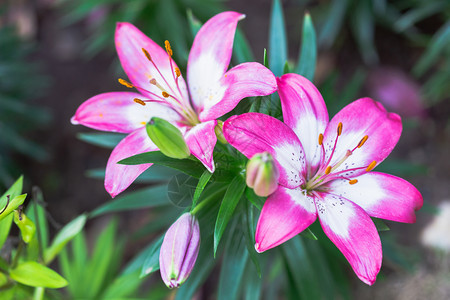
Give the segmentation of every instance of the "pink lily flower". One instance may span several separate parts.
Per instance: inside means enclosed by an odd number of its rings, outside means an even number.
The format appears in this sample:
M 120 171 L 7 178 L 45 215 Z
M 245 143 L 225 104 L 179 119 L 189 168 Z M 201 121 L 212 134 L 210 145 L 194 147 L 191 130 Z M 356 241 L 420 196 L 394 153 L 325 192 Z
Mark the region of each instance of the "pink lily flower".
M 101 94 L 90 98 L 80 106 L 71 120 L 73 124 L 79 124 L 102 131 L 129 133 L 113 150 L 107 164 L 105 179 L 105 189 L 114 197 L 125 189 L 143 172 L 153 164 L 144 164 L 132 166 L 116 164 L 122 159 L 145 152 L 159 150 L 146 134 L 145 125 L 154 116 L 165 119 L 180 129 L 192 154 L 199 159 L 210 172 L 214 172 L 213 150 L 217 140 L 214 130 L 217 124 L 217 119 L 234 108 L 242 98 L 270 94 L 276 90 L 276 81 L 274 75 L 262 65 L 254 62 L 240 64 L 227 71 L 230 61 L 237 22 L 246 16 L 235 12 L 224 12 L 215 16 L 205 23 L 196 36 L 188 59 L 187 74 L 188 87 L 172 57 L 172 50 L 167 40 L 164 50 L 130 23 L 118 23 L 116 28 L 115 43 L 121 64 L 131 83 L 119 79 L 121 83 L 128 87 L 134 87 L 141 93 L 129 92 L 113 92 Z
M 283 112 L 284 123 L 272 117 L 257 113 L 249 113 L 229 118 L 225 123 L 223 128 L 225 137 L 229 143 L 249 158 L 260 152 L 270 152 L 277 164 L 280 172 L 278 189 L 268 197 L 261 212 L 257 226 L 255 248 L 259 253 L 277 246 L 295 236 L 311 225 L 318 217 L 325 233 L 344 255 L 359 278 L 367 284 L 372 286 L 380 269 L 382 260 L 382 250 L 379 236 L 370 216 L 394 221 L 410 223 L 416 222 L 414 211 L 420 209 L 423 203 L 422 196 L 416 188 L 403 179 L 387 174 L 370 171 L 387 157 L 398 141 L 402 129 L 401 118 L 396 114 L 387 112 L 381 104 L 369 98 L 358 99 L 344 108 L 329 122 L 328 113 L 322 96 L 312 83 L 302 76 L 294 74 L 286 74 L 277 80 Z

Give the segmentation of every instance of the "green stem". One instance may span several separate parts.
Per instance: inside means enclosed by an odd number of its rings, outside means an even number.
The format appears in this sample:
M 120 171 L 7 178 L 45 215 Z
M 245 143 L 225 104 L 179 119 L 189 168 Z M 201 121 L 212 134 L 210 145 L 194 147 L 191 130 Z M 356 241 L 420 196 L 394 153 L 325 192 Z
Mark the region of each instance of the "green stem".
M 224 186 L 220 188 L 214 193 L 208 197 L 207 197 L 202 201 L 194 207 L 191 209 L 190 213 L 194 215 L 208 204 L 211 200 L 215 199 L 217 195 L 223 192 L 227 187 L 228 186 Z
M 24 246 L 24 243 L 22 239 L 19 243 L 17 250 L 12 263 L 11 266 L 12 269 L 14 269 L 17 265 L 20 256 Z
M 34 300 L 42 300 L 44 299 L 45 289 L 46 288 L 40 287 L 36 287 L 34 292 L 33 299 Z

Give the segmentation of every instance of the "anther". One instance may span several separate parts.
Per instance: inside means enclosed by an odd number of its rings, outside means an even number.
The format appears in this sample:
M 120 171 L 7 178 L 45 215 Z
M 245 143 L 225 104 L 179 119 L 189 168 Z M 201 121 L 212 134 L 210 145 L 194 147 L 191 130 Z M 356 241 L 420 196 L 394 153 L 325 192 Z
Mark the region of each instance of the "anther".
M 132 84 L 125 80 L 121 78 L 119 78 L 118 81 L 119 83 L 127 87 L 128 88 L 133 88 L 134 86 Z
M 142 48 L 142 50 L 145 55 L 149 61 L 152 61 L 152 59 L 149 53 L 146 49 Z
M 337 129 L 337 134 L 339 137 L 342 133 L 343 126 L 342 122 L 339 122 Z
M 163 97 L 168 98 L 170 96 L 167 92 L 163 91 L 162 94 Z
M 181 76 L 181 72 L 179 68 L 175 68 L 175 73 L 177 78 Z
M 166 51 L 170 57 L 171 56 L 173 55 L 173 54 L 170 44 L 168 40 L 165 41 L 165 47 Z
M 143 100 L 136 98 L 133 99 L 134 102 L 139 104 L 143 106 L 147 105 L 146 104 Z
M 371 172 L 369 171 L 373 170 L 377 163 L 376 161 L 372 161 L 366 169 L 366 172 Z
M 320 146 L 321 144 L 322 146 L 323 142 L 324 137 L 322 133 L 320 134 L 319 135 L 318 142 Z
M 357 183 L 359 181 L 356 179 L 351 179 L 353 180 L 349 180 L 349 184 L 352 185 Z
M 368 135 L 365 135 L 360 141 L 358 144 L 357 148 L 361 148 L 368 139 Z
M 325 175 L 331 174 L 330 173 L 332 169 L 332 167 L 330 166 L 328 166 L 325 171 Z
M 152 78 L 149 82 L 151 83 L 149 84 L 157 85 L 157 82 L 155 78 Z

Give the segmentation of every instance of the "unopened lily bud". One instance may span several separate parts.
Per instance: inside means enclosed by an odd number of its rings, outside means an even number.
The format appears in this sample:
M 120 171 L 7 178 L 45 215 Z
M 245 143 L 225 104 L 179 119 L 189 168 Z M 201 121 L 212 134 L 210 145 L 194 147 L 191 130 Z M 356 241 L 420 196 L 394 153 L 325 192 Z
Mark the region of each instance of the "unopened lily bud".
M 20 229 L 22 238 L 25 243 L 29 243 L 32 239 L 36 231 L 36 227 L 32 220 L 29 219 L 24 213 L 17 210 L 15 210 L 14 213 L 14 221 L 19 228 Z
M 160 118 L 153 117 L 147 125 L 146 130 L 148 135 L 153 142 L 159 149 L 162 153 L 169 157 L 178 159 L 182 159 L 186 158 L 190 155 L 190 151 L 179 129 L 165 120 Z
M 246 184 L 251 188 L 253 188 L 256 195 L 263 197 L 267 196 L 271 194 L 276 190 L 278 186 L 279 172 L 277 167 L 270 153 L 266 152 L 255 154 L 247 163 L 246 176 Z
M 214 129 L 215 131 L 216 136 L 220 143 L 221 142 L 222 144 L 226 144 L 228 143 L 223 134 L 223 121 L 219 120 L 217 120 L 217 124 Z
M 200 246 L 200 233 L 199 224 L 195 216 L 188 212 L 181 215 L 175 223 L 173 223 L 166 233 L 163 242 L 161 246 L 159 259 L 161 276 L 167 287 L 171 288 L 178 287 L 186 281 L 190 274 L 197 258 Z

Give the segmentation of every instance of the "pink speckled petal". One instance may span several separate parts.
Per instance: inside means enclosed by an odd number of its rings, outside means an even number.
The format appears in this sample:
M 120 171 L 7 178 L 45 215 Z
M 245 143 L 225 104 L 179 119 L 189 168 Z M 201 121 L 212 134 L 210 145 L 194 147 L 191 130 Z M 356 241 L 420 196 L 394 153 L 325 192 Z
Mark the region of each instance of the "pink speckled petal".
M 187 144 L 192 154 L 193 155 L 202 162 L 205 167 L 212 173 L 213 173 L 215 169 L 213 157 L 213 152 L 217 139 L 214 129 L 217 123 L 216 119 L 211 121 L 204 122 L 197 125 L 190 129 L 184 136 Z
M 241 64 L 228 71 L 221 79 L 221 86 L 224 90 L 213 91 L 210 98 L 206 99 L 203 104 L 203 111 L 199 114 L 200 121 L 209 120 L 218 118 L 235 108 L 241 99 L 248 97 L 268 95 L 276 91 L 277 87 L 275 77 L 271 71 L 259 63 L 251 62 Z
M 376 227 L 368 215 L 362 208 L 350 201 L 335 195 L 324 193 L 318 193 L 315 201 L 319 219 L 325 233 L 347 259 L 357 276 L 366 284 L 371 285 L 374 283 L 381 267 L 382 259 L 382 253 L 381 242 Z
M 113 150 L 109 158 L 106 169 L 105 178 L 105 188 L 112 197 L 114 197 L 126 189 L 138 176 L 153 164 L 129 165 L 116 164 L 117 162 L 128 157 L 145 152 L 158 150 L 158 149 L 147 135 L 145 127 L 143 127 L 133 132 L 123 139 Z
M 340 195 L 356 204 L 365 210 L 370 216 L 399 222 L 414 223 L 416 219 L 415 212 L 421 208 L 423 204 L 423 198 L 419 191 L 411 184 L 405 180 L 392 175 L 375 172 L 370 172 L 357 177 L 358 183 L 351 185 L 345 180 L 337 180 L 333 181 L 328 184 L 331 193 Z
M 210 95 L 224 90 L 221 86 L 220 80 L 227 70 L 231 57 L 235 32 L 238 21 L 244 18 L 245 16 L 236 12 L 228 11 L 216 15 L 206 22 L 199 31 L 194 40 L 189 56 L 188 61 L 187 76 L 191 98 L 193 105 L 199 114 L 203 109 L 204 105 L 208 100 Z
M 342 134 L 343 135 L 339 136 L 335 152 L 331 160 L 330 165 L 334 164 L 346 155 L 347 150 L 353 150 L 365 135 L 368 135 L 368 139 L 362 147 L 354 150 L 352 155 L 341 165 L 337 168 L 334 172 L 360 167 L 365 167 L 359 170 L 346 172 L 343 176 L 352 177 L 365 173 L 365 168 L 373 161 L 380 163 L 388 156 L 398 141 L 401 134 L 402 128 L 401 119 L 397 114 L 387 112 L 381 104 L 369 98 L 361 98 L 344 107 L 330 122 L 325 132 L 324 143 L 326 154 L 326 160 L 330 156 L 337 134 L 337 128 L 340 121 L 343 125 Z
M 138 104 L 133 101 L 134 98 L 144 99 L 142 95 L 131 92 L 111 92 L 97 95 L 84 102 L 77 110 L 71 120 L 72 124 L 80 124 L 95 129 L 105 131 L 128 133 L 142 127 L 154 116 L 163 117 L 168 121 L 175 122 L 180 119 L 179 115 L 173 111 L 170 107 L 156 103 L 148 103 L 144 106 Z
M 234 147 L 247 157 L 252 158 L 255 154 L 267 151 L 272 155 L 277 164 L 280 174 L 279 183 L 283 186 L 291 188 L 295 188 L 304 183 L 306 164 L 303 149 L 301 144 L 294 132 L 286 125 L 282 122 L 270 116 L 259 113 L 246 113 L 246 114 L 230 117 L 224 124 L 223 130 L 226 140 Z
M 258 252 L 262 252 L 277 246 L 290 239 L 301 232 L 312 224 L 315 220 L 317 216 L 313 198 L 302 193 L 301 189 L 290 189 L 279 186 L 277 190 L 267 198 L 260 215 L 256 229 L 255 240 L 255 247 Z
M 173 95 L 183 103 L 188 103 L 189 99 L 185 82 L 182 76 L 178 78 L 178 87 L 175 79 L 174 70 L 177 66 L 173 60 L 170 60 L 167 52 L 133 25 L 129 23 L 117 23 L 115 38 L 116 49 L 123 68 L 131 82 L 136 86 L 140 87 L 139 91 L 144 95 L 150 99 L 157 99 L 164 100 L 161 90 L 154 85 L 150 84 L 149 80 L 153 78 L 170 94 Z M 143 52 L 142 48 L 146 49 L 150 55 L 157 68 L 147 58 Z
M 297 135 L 304 149 L 309 168 L 309 175 L 314 174 L 320 162 L 322 155 L 322 149 L 318 143 L 319 134 L 324 132 L 329 119 L 327 109 L 324 101 L 320 93 L 314 85 L 306 78 L 297 74 L 286 74 L 281 77 L 277 78 L 278 90 L 280 97 L 283 113 L 283 120 Z

